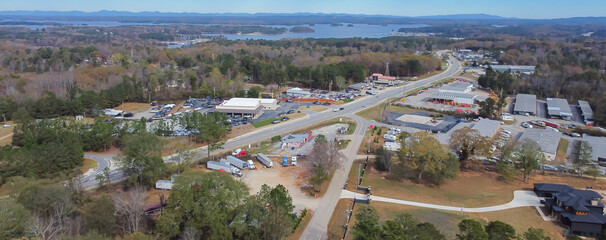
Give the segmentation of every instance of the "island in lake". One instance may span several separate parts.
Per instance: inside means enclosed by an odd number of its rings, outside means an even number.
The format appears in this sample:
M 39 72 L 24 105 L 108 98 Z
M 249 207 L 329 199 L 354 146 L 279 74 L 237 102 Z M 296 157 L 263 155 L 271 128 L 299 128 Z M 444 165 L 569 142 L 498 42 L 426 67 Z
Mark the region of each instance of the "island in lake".
M 289 31 L 293 33 L 314 33 L 315 31 L 314 29 L 309 27 L 303 26 L 294 26 L 296 27 L 292 27 Z

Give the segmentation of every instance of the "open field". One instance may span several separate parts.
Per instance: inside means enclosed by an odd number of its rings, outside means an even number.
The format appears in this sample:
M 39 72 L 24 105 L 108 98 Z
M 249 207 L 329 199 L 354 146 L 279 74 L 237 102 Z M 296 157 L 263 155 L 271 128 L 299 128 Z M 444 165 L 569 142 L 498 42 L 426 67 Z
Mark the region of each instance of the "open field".
M 82 173 L 86 173 L 89 169 L 93 169 L 93 170 L 97 168 L 98 167 L 98 163 L 97 162 L 93 160 L 88 158 L 84 158 L 83 165 L 80 169 L 80 170 Z
M 322 112 L 328 109 L 325 107 L 314 105 L 310 105 L 310 106 L 308 109 L 307 106 L 300 106 L 298 109 L 298 110 L 305 111 Z
M 126 102 L 128 103 L 124 103 L 114 108 L 114 109 L 119 110 L 123 110 L 126 112 L 139 113 L 148 111 L 150 108 L 151 107 L 149 103 L 138 103 Z
M 418 184 L 409 180 L 404 180 L 400 182 L 387 179 L 387 174 L 379 172 L 375 170 L 366 171 L 362 184 L 364 186 L 373 186 L 373 195 L 388 197 L 405 200 L 453 206 L 480 207 L 497 205 L 506 203 L 512 200 L 514 190 L 532 189 L 532 184 L 545 182 L 552 183 L 568 184 L 577 188 L 584 188 L 591 185 L 595 191 L 606 189 L 606 181 L 599 179 L 595 181 L 590 178 L 580 178 L 573 176 L 542 175 L 538 173 L 534 173 L 531 179 L 523 183 L 520 175 L 512 181 L 508 182 L 498 180 L 499 175 L 493 172 L 488 172 L 483 170 L 475 171 L 467 171 L 461 172 L 458 179 L 449 181 L 439 187 L 431 186 L 423 184 Z
M 566 158 L 566 156 L 569 144 L 569 141 L 563 138 L 561 138 L 558 145 L 556 155 L 556 160 L 559 160 L 565 162 Z
M 280 117 L 278 118 L 273 118 L 255 122 L 251 125 L 255 127 L 256 128 L 260 128 L 271 124 L 273 123 L 271 122 L 282 117 Z M 283 116 L 289 117 L 289 121 L 292 120 L 306 116 L 306 114 L 304 113 L 294 113 L 290 114 L 287 114 Z
M 340 199 L 337 204 L 328 224 L 327 231 L 328 239 L 333 240 L 342 239 L 345 232 L 345 228 L 344 227 L 346 223 L 346 211 L 350 209 L 353 203 L 353 199 Z M 350 228 L 354 225 L 351 222 L 349 226 Z
M 381 117 L 384 107 L 386 112 L 405 113 L 423 112 L 427 112 L 427 111 L 400 106 L 388 105 L 385 109 L 385 105 L 388 103 L 384 102 L 374 107 L 364 109 L 364 110 L 357 112 L 356 115 L 357 115 L 368 120 L 374 120 L 378 122 L 383 122 L 381 121 Z
M 543 229 L 552 239 L 561 239 L 565 229 L 555 222 L 548 221 L 544 221 L 540 216 L 536 209 L 532 207 L 525 207 L 517 208 L 501 211 L 485 213 L 464 213 L 421 208 L 395 204 L 379 202 L 371 202 L 371 205 L 378 211 L 381 221 L 392 219 L 399 213 L 409 213 L 421 222 L 428 222 L 434 224 L 438 230 L 444 234 L 449 239 L 455 239 L 455 235 L 458 231 L 457 225 L 461 220 L 469 218 L 475 219 L 486 225 L 489 221 L 494 221 L 498 220 L 511 225 L 516 229 L 516 233 L 520 234 L 526 231 L 530 227 Z
M 5 123 L 0 124 L 0 146 L 10 145 L 12 142 L 12 138 L 14 126 L 14 122 L 10 121 L 8 121 Z M 5 129 L 4 125 L 7 124 L 11 126 L 6 128 Z

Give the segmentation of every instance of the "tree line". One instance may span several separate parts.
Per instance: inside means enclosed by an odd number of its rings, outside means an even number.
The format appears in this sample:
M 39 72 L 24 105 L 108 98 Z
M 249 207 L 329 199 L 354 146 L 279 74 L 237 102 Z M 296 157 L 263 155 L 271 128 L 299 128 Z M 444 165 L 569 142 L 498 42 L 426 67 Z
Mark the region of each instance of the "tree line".
M 371 206 L 361 206 L 355 216 L 356 222 L 351 231 L 352 238 L 357 240 L 384 239 L 426 239 L 437 240 L 446 238 L 432 223 L 426 222 L 420 222 L 409 213 L 399 213 L 393 218 L 381 222 L 377 211 Z M 458 223 L 458 232 L 455 239 L 462 240 L 511 240 L 515 239 L 532 240 L 547 240 L 551 239 L 543 230 L 531 227 L 525 232 L 521 234 L 517 234 L 515 229 L 509 224 L 499 221 L 491 221 L 484 225 L 476 220 L 472 219 L 464 219 Z

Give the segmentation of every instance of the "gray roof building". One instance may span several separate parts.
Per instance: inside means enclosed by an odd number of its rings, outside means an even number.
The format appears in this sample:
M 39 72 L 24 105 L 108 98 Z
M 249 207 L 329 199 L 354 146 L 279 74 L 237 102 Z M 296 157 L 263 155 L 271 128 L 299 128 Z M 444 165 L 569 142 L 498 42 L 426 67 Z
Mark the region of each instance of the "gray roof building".
M 551 161 L 554 159 L 557 152 L 557 148 L 561 138 L 562 133 L 550 130 L 544 129 L 526 129 L 520 138 L 520 141 L 525 141 L 523 140 L 528 139 L 537 143 L 542 151 L 545 153 L 547 160 Z
M 537 104 L 536 103 L 536 95 L 524 94 L 517 94 L 516 99 L 514 107 L 514 112 L 519 113 L 526 113 L 534 115 L 536 115 Z
M 500 127 L 500 122 L 498 121 L 493 120 L 484 118 L 485 119 L 481 119 L 471 128 L 479 131 L 480 135 L 491 138 L 496 134 Z
M 440 88 L 439 87 L 439 92 L 446 92 L 463 93 L 467 93 L 471 91 L 473 87 L 473 84 L 467 82 L 459 81 L 455 81 L 455 82 L 448 84 Z
M 573 116 L 569 105 L 566 99 L 556 98 L 547 98 L 547 107 L 548 113 L 551 117 L 570 118 Z
M 465 93 L 451 92 L 437 92 L 431 95 L 430 94 L 430 98 L 437 100 L 446 101 L 454 101 L 455 103 L 468 104 L 474 104 L 475 100 L 477 99 L 477 95 L 469 94 Z
M 536 66 L 532 66 L 528 65 L 529 66 L 523 65 L 491 65 L 491 67 L 494 71 L 499 72 L 521 73 L 526 74 L 531 74 L 535 72 Z
M 589 123 L 593 124 L 593 112 L 591 108 L 591 107 L 587 101 L 579 100 L 578 103 L 578 105 L 581 110 L 582 115 L 586 124 Z
M 601 161 L 606 161 L 606 137 L 602 137 L 588 136 L 587 135 L 582 137 L 583 141 L 587 141 L 592 148 L 593 152 L 592 160 L 594 161 L 598 161 L 603 160 Z

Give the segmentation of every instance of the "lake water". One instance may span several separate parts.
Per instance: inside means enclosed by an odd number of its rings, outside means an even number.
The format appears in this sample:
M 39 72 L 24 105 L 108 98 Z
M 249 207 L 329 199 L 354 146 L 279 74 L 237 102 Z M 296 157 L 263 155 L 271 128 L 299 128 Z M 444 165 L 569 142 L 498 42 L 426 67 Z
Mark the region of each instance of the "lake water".
M 285 38 L 350 38 L 354 37 L 367 38 L 378 38 L 392 36 L 401 28 L 407 28 L 411 29 L 429 26 L 425 24 L 403 24 L 381 25 L 353 24 L 350 28 L 346 22 L 342 26 L 332 26 L 328 24 L 317 24 L 313 26 L 308 26 L 316 31 L 313 33 L 293 33 L 288 31 L 283 34 L 277 35 L 264 35 L 266 34 L 252 35 L 222 34 L 207 34 L 201 33 L 202 35 L 211 36 L 224 36 L 230 40 L 260 39 L 269 40 L 279 40 Z M 131 25 L 164 25 L 166 24 L 144 23 L 125 23 L 113 21 L 52 21 L 52 22 L 65 25 L 80 26 L 109 27 Z M 31 29 L 39 29 L 53 27 L 48 25 L 26 25 Z M 269 27 L 281 27 L 289 29 L 294 26 L 276 25 L 266 25 Z M 20 21 L 16 19 L 4 19 L 3 21 Z

